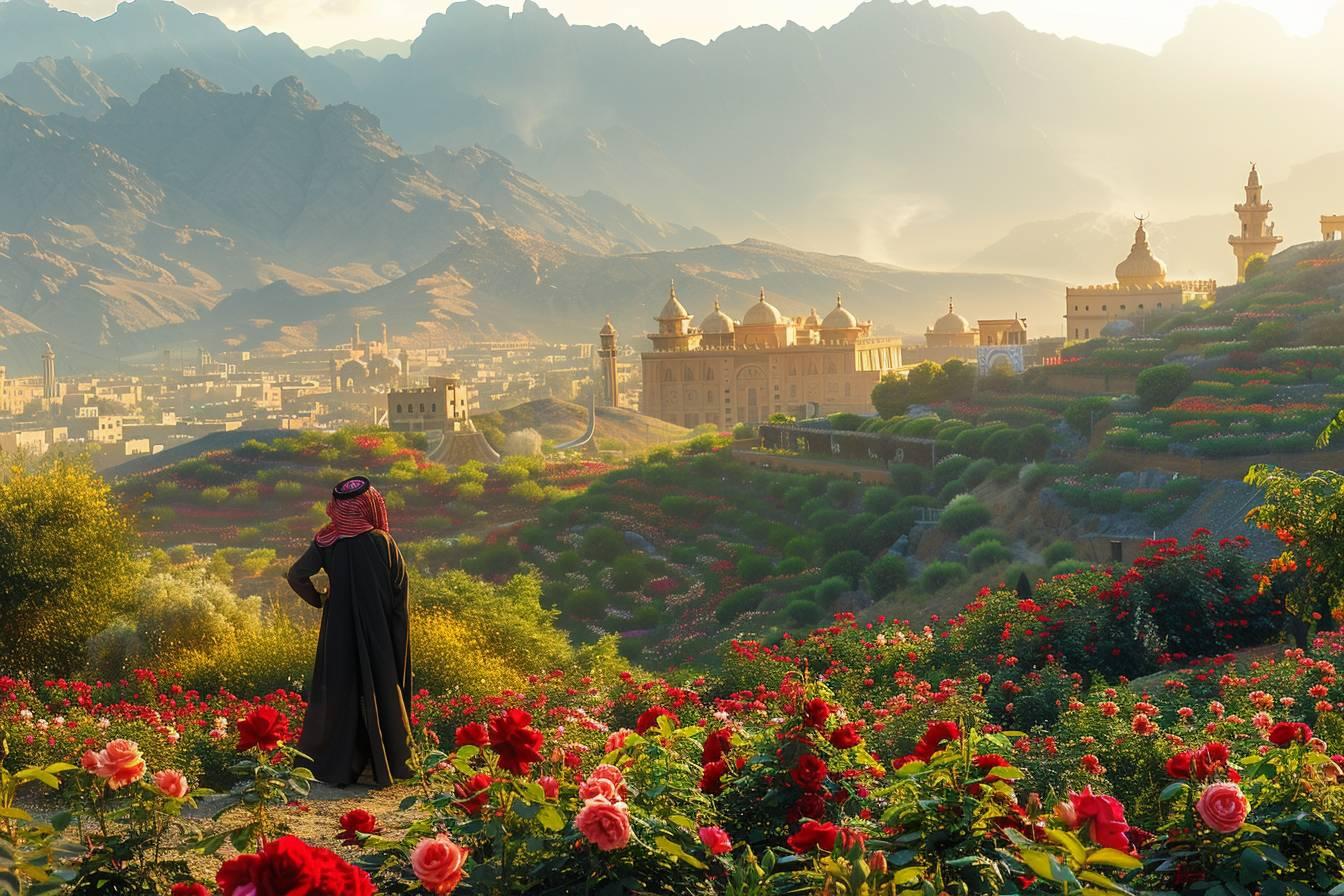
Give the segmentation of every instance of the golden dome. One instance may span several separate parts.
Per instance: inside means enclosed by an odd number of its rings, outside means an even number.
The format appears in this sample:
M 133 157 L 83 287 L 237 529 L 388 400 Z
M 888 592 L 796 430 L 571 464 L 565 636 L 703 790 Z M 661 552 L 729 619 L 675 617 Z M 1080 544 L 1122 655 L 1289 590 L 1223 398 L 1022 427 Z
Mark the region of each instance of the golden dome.
M 777 308 L 766 301 L 763 287 L 760 292 L 759 301 L 751 306 L 746 312 L 742 320 L 742 325 L 753 326 L 774 326 L 781 325 L 786 322 Z
M 669 297 L 656 319 L 662 321 L 689 320 L 691 316 L 679 301 L 675 291 L 675 285 L 670 286 Z
M 855 329 L 859 326 L 853 314 L 843 307 L 841 297 L 837 295 L 835 308 L 830 311 L 822 323 L 822 329 Z
M 1115 268 L 1116 281 L 1122 286 L 1146 286 L 1165 282 L 1166 270 L 1164 263 L 1152 255 L 1145 232 L 1143 219 L 1140 219 L 1135 234 L 1135 241 L 1128 256 Z
M 599 335 L 616 335 L 616 331 L 609 315 L 608 315 L 604 324 L 599 333 Z
M 804 329 L 815 330 L 820 329 L 822 325 L 822 321 L 815 307 L 811 309 L 809 314 L 803 323 Z
M 701 333 L 709 335 L 729 334 L 734 331 L 735 325 L 732 319 L 722 311 L 717 297 L 714 302 L 714 309 L 704 320 L 700 328 Z
M 931 332 L 944 335 L 963 334 L 971 332 L 970 324 L 965 318 L 955 312 L 953 303 L 949 300 L 947 313 L 935 321 L 931 328 Z

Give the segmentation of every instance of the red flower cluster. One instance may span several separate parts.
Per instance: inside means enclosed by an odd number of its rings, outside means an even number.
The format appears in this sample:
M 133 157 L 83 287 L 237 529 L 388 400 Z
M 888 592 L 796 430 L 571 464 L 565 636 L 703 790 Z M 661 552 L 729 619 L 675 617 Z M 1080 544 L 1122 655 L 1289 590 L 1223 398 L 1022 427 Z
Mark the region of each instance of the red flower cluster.
M 370 835 L 380 832 L 376 816 L 363 809 L 356 808 L 348 812 L 339 819 L 341 830 L 338 838 L 344 845 L 351 846 L 358 844 L 360 840 L 360 835 Z
M 329 850 L 311 846 L 292 836 L 284 836 L 267 844 L 259 853 L 242 855 L 226 861 L 217 872 L 216 882 L 223 896 L 372 896 L 374 889 L 367 873 L 348 864 Z
M 502 715 L 489 719 L 488 736 L 490 747 L 498 754 L 500 766 L 515 774 L 528 775 L 532 763 L 542 761 L 539 751 L 544 739 L 541 732 L 531 727 L 532 717 L 526 710 L 514 708 L 508 710 Z
M 262 706 L 255 709 L 237 725 L 239 737 L 236 749 L 240 752 L 255 748 L 263 752 L 269 752 L 277 748 L 281 742 L 289 737 L 289 720 L 284 714 L 271 706 Z
M 1271 727 L 1268 734 L 1268 740 L 1276 746 L 1281 748 L 1286 747 L 1295 742 L 1304 743 L 1312 739 L 1313 731 L 1309 725 L 1299 722 L 1279 722 Z
M 1128 852 L 1132 849 L 1129 837 L 1130 827 L 1125 818 L 1123 805 L 1112 796 L 1093 793 L 1088 785 L 1081 793 L 1070 793 L 1067 801 L 1060 802 L 1056 807 L 1056 816 L 1073 830 L 1085 829 L 1092 840 L 1101 846 Z

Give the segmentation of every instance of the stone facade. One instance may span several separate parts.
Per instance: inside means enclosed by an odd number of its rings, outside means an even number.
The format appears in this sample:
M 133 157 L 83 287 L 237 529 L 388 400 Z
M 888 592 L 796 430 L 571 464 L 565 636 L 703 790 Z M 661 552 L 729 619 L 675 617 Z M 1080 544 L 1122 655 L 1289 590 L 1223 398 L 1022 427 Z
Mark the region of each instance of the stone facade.
M 871 390 L 884 374 L 903 369 L 900 339 L 871 336 L 872 323 L 857 321 L 837 296 L 835 307 L 822 319 L 814 309 L 806 318 L 787 318 L 766 300 L 764 290 L 738 322 L 722 311 L 717 304 L 700 327 L 694 329 L 673 288 L 657 319 L 658 332 L 649 334 L 653 349 L 642 354 L 643 382 L 640 413 L 686 427 L 709 424 L 727 428 L 739 423 L 760 424 L 776 413 L 805 417 L 837 412 L 872 413 Z
M 1116 266 L 1116 283 L 1066 288 L 1066 337 L 1068 342 L 1077 342 L 1099 337 L 1108 326 L 1124 327 L 1127 332 L 1138 330 L 1150 316 L 1191 303 L 1208 303 L 1216 298 L 1216 282 L 1212 280 L 1175 281 L 1166 279 L 1166 266 L 1151 253 L 1143 223 L 1140 219 L 1129 255 Z
M 470 418 L 472 399 L 470 387 L 455 378 L 430 377 L 428 387 L 393 389 L 387 396 L 387 423 L 390 430 L 402 432 L 437 432 L 474 431 Z

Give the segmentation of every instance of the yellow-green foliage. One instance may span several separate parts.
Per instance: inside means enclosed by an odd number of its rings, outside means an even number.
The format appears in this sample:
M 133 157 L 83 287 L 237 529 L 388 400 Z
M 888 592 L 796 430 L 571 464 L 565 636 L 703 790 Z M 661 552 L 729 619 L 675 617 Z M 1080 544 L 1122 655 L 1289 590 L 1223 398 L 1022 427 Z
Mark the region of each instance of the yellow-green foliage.
M 130 525 L 117 508 L 107 484 L 85 465 L 60 458 L 36 467 L 12 466 L 0 487 L 0 643 L 3 647 L 6 672 L 70 673 L 82 664 L 85 640 L 102 629 L 125 607 L 139 569 L 133 557 L 133 539 Z
M 518 684 L 523 676 L 571 665 L 576 655 L 566 635 L 553 626 L 554 613 L 540 604 L 540 580 L 534 575 L 519 575 L 500 585 L 493 585 L 459 570 L 432 577 L 413 577 L 412 644 L 417 684 L 436 693 L 472 692 L 481 693 Z

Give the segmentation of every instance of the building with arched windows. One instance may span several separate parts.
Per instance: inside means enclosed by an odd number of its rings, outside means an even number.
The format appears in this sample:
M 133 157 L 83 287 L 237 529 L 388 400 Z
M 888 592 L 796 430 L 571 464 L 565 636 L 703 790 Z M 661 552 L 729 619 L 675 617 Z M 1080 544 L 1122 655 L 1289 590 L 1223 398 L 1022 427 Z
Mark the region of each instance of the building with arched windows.
M 687 427 L 708 424 L 728 428 L 738 423 L 760 424 L 776 413 L 805 417 L 838 412 L 872 413 L 871 390 L 884 374 L 903 369 L 900 339 L 871 336 L 872 322 L 859 322 L 837 295 L 835 306 L 823 318 L 813 309 L 807 317 L 788 318 L 766 299 L 765 292 L 735 321 L 717 303 L 699 328 L 691 326 L 691 317 L 672 290 L 656 320 L 659 330 L 648 335 L 653 349 L 642 354 L 643 384 L 640 413 Z
M 475 431 L 469 419 L 473 405 L 470 387 L 457 378 L 430 377 L 428 387 L 395 389 L 389 392 L 387 398 L 387 425 L 392 431 L 411 432 L 456 432 Z
M 1211 302 L 1216 298 L 1216 282 L 1212 280 L 1167 280 L 1166 265 L 1151 252 L 1143 222 L 1140 217 L 1129 255 L 1115 268 L 1116 283 L 1066 288 L 1066 340 L 1072 343 L 1100 337 L 1103 329 L 1114 322 L 1123 321 L 1139 325 L 1155 314 L 1177 309 L 1186 304 Z

